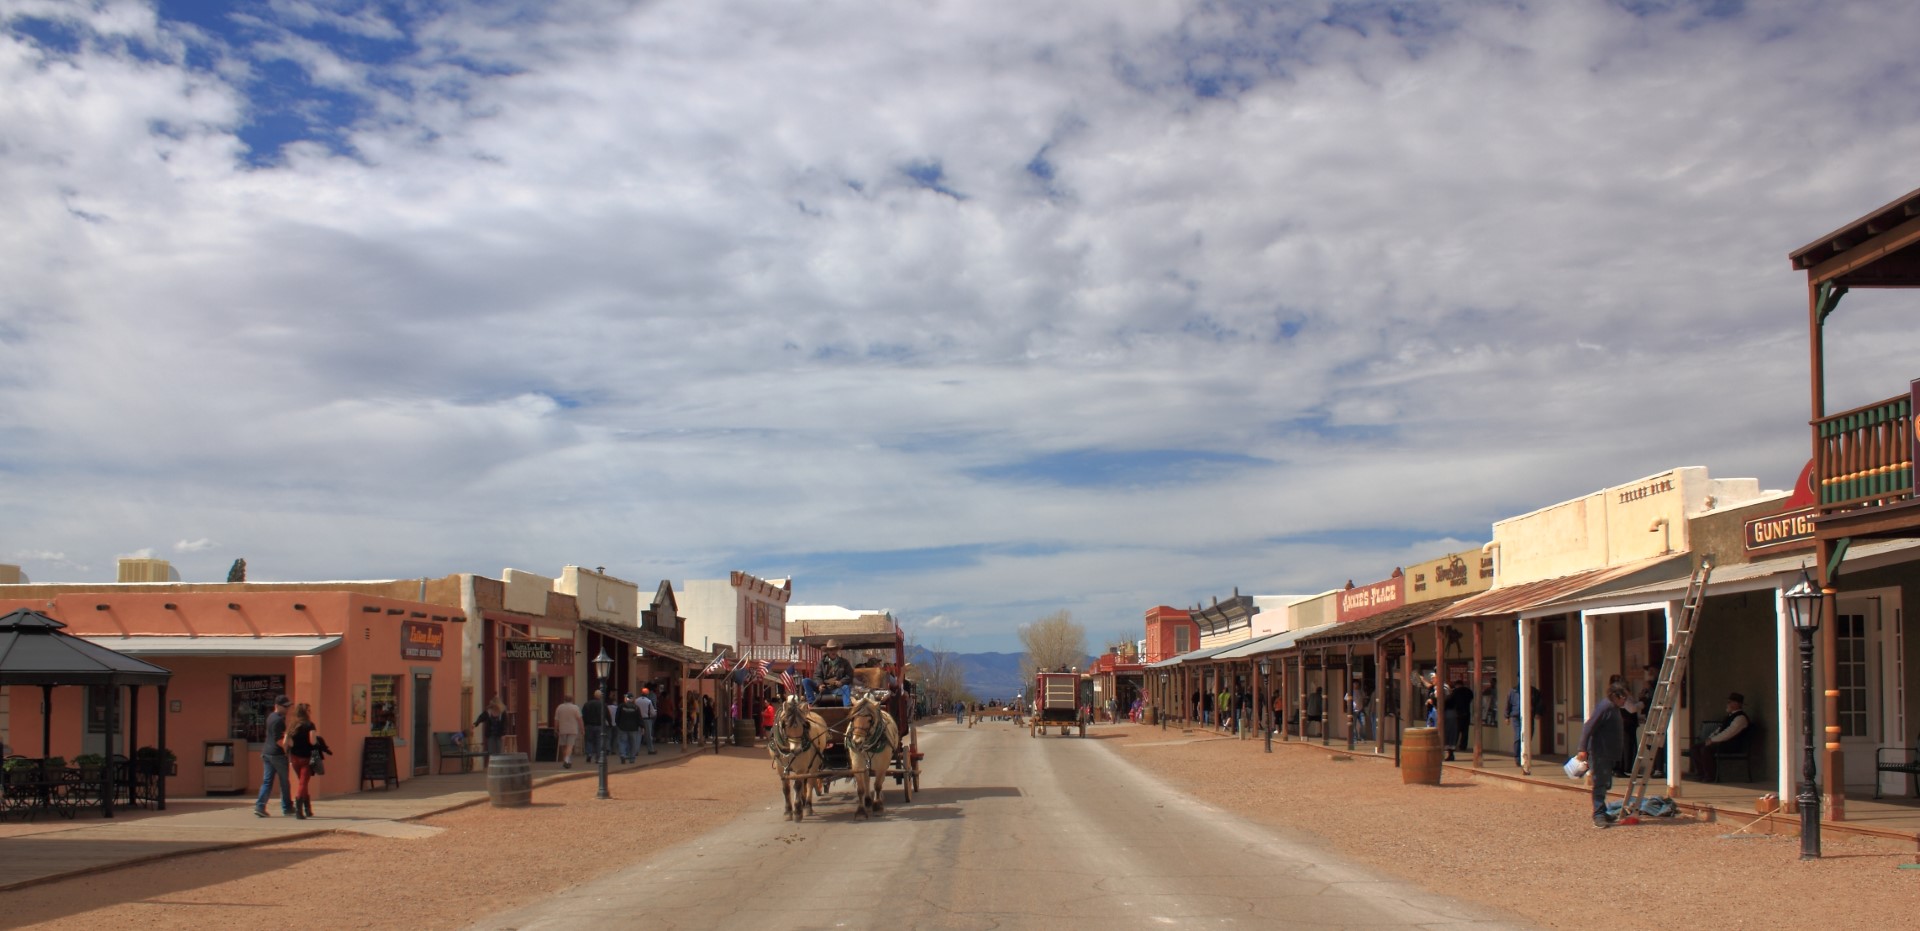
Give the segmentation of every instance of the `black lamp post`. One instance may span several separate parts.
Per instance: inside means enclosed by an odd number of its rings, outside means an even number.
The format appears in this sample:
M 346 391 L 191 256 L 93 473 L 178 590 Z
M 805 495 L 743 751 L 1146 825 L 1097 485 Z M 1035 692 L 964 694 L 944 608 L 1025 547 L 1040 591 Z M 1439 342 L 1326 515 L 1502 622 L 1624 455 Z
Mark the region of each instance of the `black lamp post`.
M 1272 739 L 1274 723 L 1270 718 L 1272 704 L 1269 677 L 1271 666 L 1271 658 L 1263 657 L 1257 662 L 1261 679 L 1260 693 L 1267 698 L 1266 708 L 1258 709 L 1257 718 L 1263 722 L 1262 727 L 1264 738 L 1264 752 L 1272 753 Z
M 1823 595 L 1803 572 L 1803 579 L 1784 594 L 1791 623 L 1799 637 L 1801 672 L 1803 756 L 1798 802 L 1801 831 L 1801 860 L 1821 858 L 1820 812 L 1813 733 L 1813 679 L 1812 666 L 1813 636 L 1820 626 Z
M 607 654 L 604 644 L 599 654 L 592 663 L 600 684 L 601 701 L 600 706 L 602 719 L 599 725 L 595 749 L 598 755 L 598 784 L 596 799 L 608 799 L 608 739 L 610 730 L 607 711 L 607 703 L 609 699 L 610 677 L 615 661 Z

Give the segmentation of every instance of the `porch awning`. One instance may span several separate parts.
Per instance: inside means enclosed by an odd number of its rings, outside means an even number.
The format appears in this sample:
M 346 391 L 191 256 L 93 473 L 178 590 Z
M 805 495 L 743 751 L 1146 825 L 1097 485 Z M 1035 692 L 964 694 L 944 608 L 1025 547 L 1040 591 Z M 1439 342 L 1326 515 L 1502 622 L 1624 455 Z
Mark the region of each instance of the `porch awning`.
M 714 655 L 683 645 L 653 631 L 593 620 L 583 619 L 578 622 L 581 627 L 659 655 L 683 664 L 703 668 L 713 660 Z
M 1182 664 L 1211 658 L 1222 652 L 1244 645 L 1247 641 L 1241 641 L 1235 643 L 1216 646 L 1193 651 L 1148 665 L 1144 668 L 1166 668 Z
M 1371 641 L 1388 636 L 1403 628 L 1411 626 L 1470 596 L 1462 596 L 1406 605 L 1358 620 L 1335 625 L 1303 639 L 1299 644 L 1303 648 L 1338 645 L 1361 641 Z
M 215 636 L 193 637 L 173 635 L 129 636 L 82 635 L 81 639 L 123 654 L 139 656 L 216 656 L 285 657 L 317 654 L 332 649 L 342 641 L 341 636 Z
M 1745 563 L 1715 567 L 1708 580 L 1707 595 L 1724 594 L 1773 588 L 1783 575 L 1796 582 L 1803 567 L 1812 572 L 1812 552 L 1798 552 Z M 1613 604 L 1655 601 L 1676 601 L 1684 597 L 1689 581 L 1688 575 L 1676 578 L 1627 587 L 1610 588 L 1566 600 L 1569 608 L 1598 607 Z M 1911 551 L 1920 550 L 1920 538 L 1871 541 L 1850 546 L 1842 565 L 1840 579 L 1845 580 L 1847 570 L 1869 569 L 1917 555 Z
M 1329 629 L 1338 625 L 1334 624 L 1325 624 L 1307 628 L 1277 633 L 1246 643 L 1217 657 L 1221 659 L 1239 659 L 1275 653 L 1291 648 L 1301 639 Z
M 1422 619 L 1425 624 L 1462 619 L 1517 618 L 1523 613 L 1568 599 L 1612 583 L 1631 584 L 1646 581 L 1644 574 L 1657 577 L 1669 576 L 1668 567 L 1688 565 L 1691 556 L 1681 553 L 1618 566 L 1605 567 L 1553 578 L 1493 589 L 1461 600 Z

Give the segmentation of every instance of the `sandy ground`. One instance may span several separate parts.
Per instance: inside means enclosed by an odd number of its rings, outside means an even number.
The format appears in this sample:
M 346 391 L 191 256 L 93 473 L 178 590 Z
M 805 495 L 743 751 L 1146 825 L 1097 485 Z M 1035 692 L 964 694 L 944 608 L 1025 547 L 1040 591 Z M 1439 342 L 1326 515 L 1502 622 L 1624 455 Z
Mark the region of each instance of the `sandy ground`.
M 728 820 L 777 789 L 764 751 L 728 749 L 723 755 L 697 755 L 666 765 L 610 776 L 608 800 L 595 800 L 596 780 L 587 778 L 538 787 L 530 809 L 496 809 L 483 804 L 415 821 L 440 830 L 427 837 L 401 838 L 339 833 L 297 841 L 189 856 L 0 894 L 0 927 L 190 929 L 236 926 L 325 928 L 460 928 L 482 916 L 548 896 L 631 863 Z M 324 800 L 315 803 L 316 813 L 324 816 Z
M 1796 836 L 1725 839 L 1740 823 L 1673 819 L 1603 830 L 1591 827 L 1585 795 L 1466 779 L 1449 770 L 1443 787 L 1403 786 L 1390 762 L 1361 758 L 1337 760 L 1320 750 L 1277 744 L 1271 756 L 1259 744 L 1120 725 L 1093 731 L 1106 746 L 1204 801 L 1296 835 L 1318 838 L 1342 855 L 1418 882 L 1432 890 L 1514 911 L 1548 927 L 1672 928 L 1909 927 L 1920 900 L 1920 870 L 1896 869 L 1915 855 L 1874 843 L 1827 836 L 1823 861 L 1800 862 Z M 240 922 L 324 928 L 458 928 L 488 914 L 554 895 L 723 823 L 775 791 L 763 751 L 730 749 L 722 756 L 696 755 L 675 764 L 612 776 L 610 801 L 596 801 L 592 778 L 541 787 L 530 810 L 500 810 L 481 805 L 423 819 L 433 836 L 407 839 L 344 834 L 188 857 L 0 894 L 0 926 L 42 928 L 117 927 L 194 929 Z
M 1255 740 L 1207 739 L 1183 744 L 1180 730 L 1124 726 L 1095 732 L 1128 759 L 1200 799 L 1283 830 L 1316 836 L 1344 856 L 1418 882 L 1429 889 L 1511 910 L 1546 927 L 1635 929 L 1912 928 L 1920 901 L 1920 870 L 1898 869 L 1916 855 L 1876 842 L 1824 835 L 1823 860 L 1800 861 L 1798 836 L 1725 838 L 1743 827 L 1740 820 L 1653 819 L 1603 830 L 1592 826 L 1588 793 L 1524 787 L 1504 779 L 1473 780 L 1447 770 L 1441 786 L 1404 786 L 1391 762 L 1364 757 L 1337 759 L 1322 750 L 1277 743 L 1269 756 Z

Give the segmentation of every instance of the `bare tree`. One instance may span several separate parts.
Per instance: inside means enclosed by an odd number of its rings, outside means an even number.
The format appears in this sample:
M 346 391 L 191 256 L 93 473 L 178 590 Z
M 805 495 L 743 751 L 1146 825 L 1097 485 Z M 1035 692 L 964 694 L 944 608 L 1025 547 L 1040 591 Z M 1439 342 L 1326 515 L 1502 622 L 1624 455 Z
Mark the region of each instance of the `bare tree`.
M 1073 620 L 1070 612 L 1063 610 L 1053 613 L 1020 628 L 1019 635 L 1026 652 L 1021 661 L 1022 678 L 1030 683 L 1036 670 L 1056 670 L 1061 667 L 1077 668 L 1086 663 L 1086 638 L 1084 628 Z
M 937 714 L 949 708 L 956 701 L 972 701 L 972 696 L 964 681 L 964 671 L 955 656 L 938 645 L 928 646 L 910 643 L 908 652 L 915 658 L 913 676 L 917 696 L 929 712 Z

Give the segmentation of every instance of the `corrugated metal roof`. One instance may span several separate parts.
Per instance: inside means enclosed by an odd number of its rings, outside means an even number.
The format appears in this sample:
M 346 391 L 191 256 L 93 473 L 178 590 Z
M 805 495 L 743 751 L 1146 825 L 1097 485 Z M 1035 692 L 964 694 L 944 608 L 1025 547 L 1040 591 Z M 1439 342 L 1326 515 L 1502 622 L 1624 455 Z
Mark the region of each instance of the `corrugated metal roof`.
M 1753 588 L 1742 584 L 1779 575 L 1796 575 L 1804 565 L 1811 571 L 1815 561 L 1813 552 L 1803 551 L 1748 563 L 1715 567 L 1709 579 L 1708 594 L 1718 594 L 1721 587 Z M 1598 601 L 1643 600 L 1680 600 L 1686 592 L 1689 576 L 1592 593 L 1567 601 L 1571 606 Z M 1840 577 L 1844 579 L 1847 566 L 1856 561 L 1920 548 L 1920 539 L 1899 539 L 1867 542 L 1849 547 Z
M 1353 642 L 1359 640 L 1372 640 L 1406 626 L 1410 626 L 1470 596 L 1462 595 L 1402 606 L 1382 613 L 1355 621 L 1336 625 L 1331 629 L 1300 640 L 1300 646 Z
M 1564 576 L 1495 589 L 1466 598 L 1423 619 L 1429 623 L 1457 619 L 1514 616 L 1531 609 L 1566 599 L 1609 583 L 1627 579 L 1640 573 L 1660 569 L 1670 564 L 1688 562 L 1691 556 L 1682 553 L 1622 565 L 1589 570 Z
M 1287 649 L 1303 638 L 1339 626 L 1336 622 L 1272 635 L 1256 642 L 1243 645 L 1242 649 L 1215 658 L 1221 659 L 1236 659 L 1272 653 Z
M 653 631 L 593 620 L 583 619 L 578 622 L 581 626 L 610 637 L 657 653 L 690 666 L 703 667 L 712 661 L 713 655 L 671 640 Z
M 1147 668 L 1155 668 L 1168 667 L 1198 660 L 1210 658 L 1219 653 L 1228 650 L 1244 645 L 1247 641 L 1238 641 L 1233 643 L 1197 650 L 1151 664 Z

